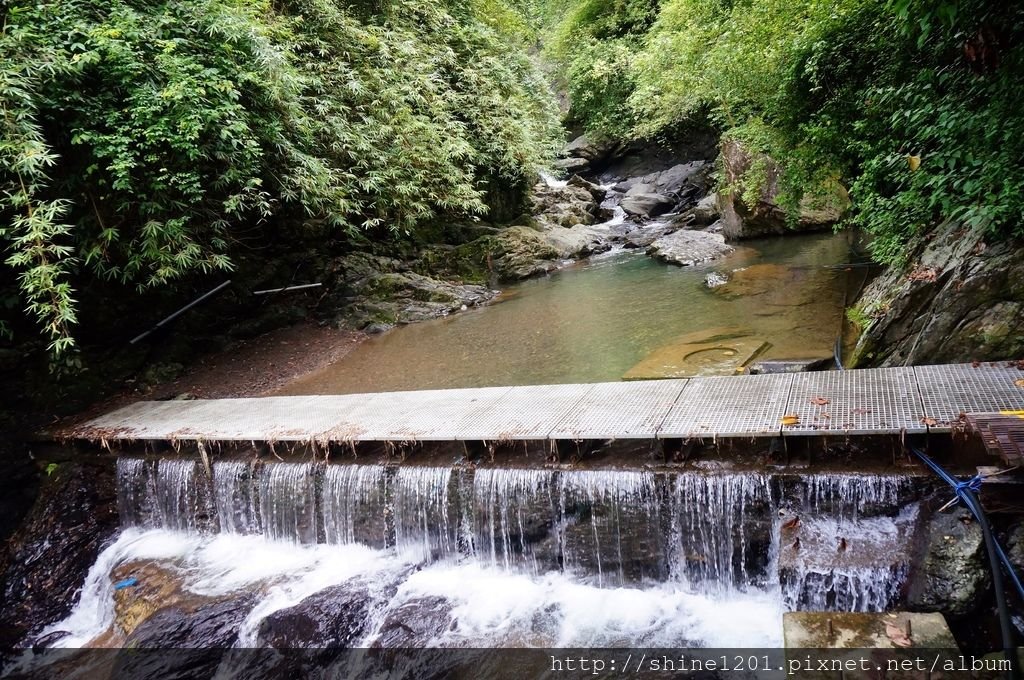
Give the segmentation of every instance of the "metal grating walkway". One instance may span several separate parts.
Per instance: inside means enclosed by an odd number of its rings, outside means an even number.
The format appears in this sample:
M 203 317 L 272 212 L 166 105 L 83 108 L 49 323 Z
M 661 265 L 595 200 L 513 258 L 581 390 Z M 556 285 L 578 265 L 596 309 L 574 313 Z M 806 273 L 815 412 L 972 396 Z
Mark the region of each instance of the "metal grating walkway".
M 549 385 L 326 396 L 275 397 L 215 400 L 139 402 L 96 419 L 58 437 L 94 440 L 306 441 L 313 442 L 404 441 L 646 439 L 789 436 L 947 432 L 968 413 L 1024 410 L 1024 370 L 1005 363 L 852 370 L 848 371 L 569 385 Z

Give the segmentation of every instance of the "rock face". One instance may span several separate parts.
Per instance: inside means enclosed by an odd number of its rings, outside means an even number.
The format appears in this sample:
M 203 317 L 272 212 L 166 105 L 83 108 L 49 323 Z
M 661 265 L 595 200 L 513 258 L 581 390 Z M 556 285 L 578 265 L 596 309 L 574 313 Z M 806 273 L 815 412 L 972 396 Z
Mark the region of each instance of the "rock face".
M 779 184 L 782 170 L 774 160 L 765 155 L 752 153 L 736 140 L 725 140 L 721 147 L 721 162 L 726 185 L 735 189 L 719 193 L 718 207 L 721 213 L 723 232 L 728 239 L 735 240 L 787 233 L 793 230 L 810 231 L 828 228 L 838 222 L 850 204 L 847 192 L 837 181 L 831 187 L 823 187 L 819 195 L 805 197 L 800 209 L 800 214 L 795 224 L 788 224 L 785 210 L 778 204 Z M 742 179 L 756 164 L 760 189 L 757 198 L 751 206 L 735 188 L 742 186 Z
M 891 268 L 873 281 L 855 304 L 855 316 L 864 326 L 850 362 L 857 366 L 885 366 L 1010 359 L 1024 356 L 1024 263 L 1019 254 L 1024 245 L 1019 241 L 1005 241 L 989 247 L 981 230 L 969 230 L 947 223 L 936 229 L 909 257 L 910 264 L 903 268 Z
M 681 230 L 655 240 L 648 248 L 648 253 L 659 260 L 684 266 L 688 266 L 716 259 L 722 256 L 733 252 L 734 248 L 726 244 L 723 235 L 697 231 Z
M 978 606 L 991 585 L 981 529 L 967 510 L 962 509 L 948 514 L 938 513 L 929 521 L 926 545 L 918 573 L 912 575 L 908 591 L 908 603 L 915 609 L 941 612 L 954 616 L 962 616 L 970 613 Z
M 441 281 L 411 270 L 409 265 L 396 259 L 363 253 L 353 253 L 335 261 L 332 270 L 332 296 L 320 304 L 344 310 L 344 322 L 351 327 L 361 329 L 374 324 L 408 323 L 440 317 L 467 307 L 474 307 L 490 301 L 497 293 L 484 286 Z
M 0 590 L 3 597 L 1 613 L 3 643 L 7 646 L 37 632 L 45 625 L 68 615 L 88 571 L 105 545 L 114 536 L 118 525 L 117 502 L 114 468 L 111 461 L 62 462 L 45 481 L 36 503 L 25 522 L 9 541 L 0 572 Z

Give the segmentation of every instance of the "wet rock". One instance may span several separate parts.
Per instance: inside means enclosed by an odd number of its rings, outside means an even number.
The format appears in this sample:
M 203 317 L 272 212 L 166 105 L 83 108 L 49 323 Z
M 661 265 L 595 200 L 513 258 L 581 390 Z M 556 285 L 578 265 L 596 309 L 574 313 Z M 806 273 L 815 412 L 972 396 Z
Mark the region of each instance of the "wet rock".
M 699 231 L 680 230 L 654 241 L 649 247 L 647 253 L 657 259 L 667 262 L 684 266 L 688 266 L 716 259 L 732 252 L 734 248 L 726 244 L 723 236 L 719 234 L 711 234 Z
M 868 285 L 855 304 L 856 314 L 864 328 L 849 361 L 854 366 L 884 366 L 998 360 L 1024 356 L 1024 260 L 1019 257 L 1024 244 L 1019 240 L 1010 240 L 988 245 L 985 229 L 967 229 L 953 223 L 945 223 L 923 238 L 909 256 L 907 267 L 888 269 Z M 959 414 L 942 414 L 954 420 Z
M 129 635 L 144 621 L 155 612 L 167 606 L 179 603 L 183 599 L 181 575 L 171 567 L 151 562 L 131 562 L 119 566 L 111 573 L 111 580 L 116 583 L 126 581 L 130 579 L 135 581 L 134 585 L 115 590 L 114 595 L 115 625 L 122 634 Z
M 607 195 L 607 191 L 600 186 L 584 179 L 579 176 L 574 174 L 567 182 L 568 186 L 586 189 L 590 194 L 594 201 L 598 203 L 604 201 Z
M 375 648 L 417 648 L 429 646 L 446 632 L 457 628 L 457 622 L 452 614 L 453 604 L 445 598 L 436 596 L 428 596 L 409 600 L 391 611 L 382 623 L 377 636 L 371 646 Z
M 818 371 L 830 369 L 834 362 L 833 356 L 808 359 L 776 360 L 768 360 L 756 361 L 749 366 L 748 370 L 749 374 L 774 374 Z
M 1010 530 L 1005 544 L 1007 555 L 1015 566 L 1020 572 L 1024 572 L 1024 523 L 1019 523 Z
M 928 523 L 926 543 L 918 572 L 912 576 L 908 592 L 908 601 L 916 610 L 941 612 L 951 616 L 963 616 L 975 610 L 991 586 L 991 582 L 984 550 L 984 541 L 981 529 L 966 510 L 959 509 L 953 512 L 936 514 Z
M 726 185 L 730 190 L 720 192 L 718 204 L 723 222 L 723 232 L 728 239 L 737 240 L 790 232 L 794 230 L 810 231 L 828 228 L 838 222 L 850 205 L 849 197 L 844 187 L 836 181 L 822 188 L 817 194 L 805 196 L 796 220 L 788 220 L 786 211 L 778 202 L 782 169 L 774 160 L 763 154 L 753 153 L 736 140 L 730 139 L 722 143 L 721 152 L 722 166 Z M 760 186 L 752 205 L 748 204 L 749 196 L 745 201 L 743 184 L 745 180 L 758 182 Z M 755 165 L 759 168 L 753 181 L 747 175 Z
M 605 139 L 588 135 L 582 135 L 567 143 L 559 153 L 564 157 L 564 161 L 586 161 L 585 165 L 573 162 L 574 169 L 596 172 L 603 168 L 619 148 L 619 143 L 610 139 Z M 556 162 L 556 166 L 560 166 L 560 162 Z
M 651 218 L 667 213 L 673 208 L 676 202 L 673 198 L 659 194 L 647 193 L 640 193 L 625 197 L 620 204 L 622 208 L 628 215 Z
M 705 193 L 709 185 L 709 173 L 710 165 L 704 161 L 694 161 L 689 163 L 677 164 L 667 169 L 628 179 L 613 185 L 614 190 L 628 193 L 640 186 L 646 187 L 642 193 L 657 193 L 669 195 L 674 195 L 684 191 L 688 187 L 701 194 Z
M 575 172 L 584 171 L 590 168 L 590 163 L 587 159 L 575 157 L 568 157 L 570 158 L 558 159 L 552 165 L 557 169 L 563 170 L 567 172 Z
M 656 241 L 663 237 L 676 231 L 680 228 L 678 224 L 673 221 L 659 221 L 643 224 L 625 234 L 623 241 L 626 248 L 646 248 Z
M 190 680 L 197 677 L 213 677 L 229 650 L 237 643 L 240 625 L 254 607 L 255 598 L 252 594 L 206 603 L 193 608 L 179 605 L 162 608 L 139 625 L 124 643 L 124 648 L 133 652 L 119 655 L 114 671 L 114 677 L 144 678 L 150 677 L 171 680 Z
M 351 647 L 366 633 L 369 620 L 369 608 L 373 598 L 366 583 L 358 582 L 338 585 L 313 594 L 296 605 L 270 614 L 260 623 L 258 637 L 260 643 L 279 649 L 301 649 Z
M 2 633 L 5 646 L 10 645 L 68 614 L 88 571 L 105 545 L 113 538 L 118 526 L 115 475 L 112 461 L 97 460 L 86 462 L 66 462 L 59 464 L 45 480 L 36 503 L 23 524 L 10 539 L 3 557 L 0 580 Z
M 374 335 L 386 333 L 394 328 L 394 324 L 378 323 L 373 323 L 363 329 L 367 334 Z

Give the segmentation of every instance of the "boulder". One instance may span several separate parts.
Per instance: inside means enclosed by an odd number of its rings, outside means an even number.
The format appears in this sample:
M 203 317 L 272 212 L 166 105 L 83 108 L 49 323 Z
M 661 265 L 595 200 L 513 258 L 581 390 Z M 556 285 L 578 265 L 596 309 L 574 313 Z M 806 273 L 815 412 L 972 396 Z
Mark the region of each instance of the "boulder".
M 258 639 L 260 643 L 282 650 L 305 648 L 313 649 L 351 647 L 366 633 L 369 623 L 369 608 L 373 599 L 367 584 L 357 581 L 353 583 L 344 583 L 318 592 L 304 599 L 296 605 L 269 614 L 259 625 Z
M 782 169 L 774 160 L 767 155 L 751 152 L 739 140 L 729 139 L 721 144 L 722 169 L 727 189 L 718 193 L 718 205 L 723 225 L 723 232 L 728 239 L 735 240 L 783 234 L 793 231 L 811 231 L 830 228 L 840 220 L 850 205 L 849 197 L 844 187 L 837 181 L 831 182 L 812 195 L 808 194 L 803 200 L 796 220 L 789 220 L 786 211 L 778 202 Z M 756 198 L 750 199 L 750 189 L 743 186 L 745 181 L 755 181 L 761 186 L 754 188 Z M 747 173 L 757 176 L 751 180 Z
M 688 187 L 702 194 L 706 192 L 709 185 L 709 176 L 710 164 L 704 161 L 694 161 L 687 163 L 674 165 L 668 169 L 629 179 L 617 183 L 613 188 L 618 191 L 627 193 L 639 185 L 646 185 L 650 187 L 644 193 L 678 194 Z
M 915 610 L 940 612 L 955 617 L 967 615 L 976 609 L 991 586 L 982 531 L 967 509 L 959 509 L 950 513 L 938 513 L 930 519 L 927 528 L 927 536 L 923 558 L 917 561 L 920 566 L 917 573 L 912 576 L 908 590 L 908 602 Z
M 718 207 L 718 198 L 717 193 L 711 193 L 702 198 L 689 212 L 693 217 L 693 226 L 706 226 L 710 225 L 716 221 L 720 215 Z
M 575 183 L 568 183 L 564 186 L 550 186 L 545 183 L 539 183 L 534 187 L 531 197 L 532 218 L 541 230 L 557 226 L 572 227 L 581 224 L 594 224 L 600 212 L 600 202 L 603 198 L 603 194 L 598 199 L 595 190 L 599 190 L 596 185 L 584 186 L 581 180 Z
M 654 193 L 635 193 L 625 197 L 620 204 L 623 210 L 629 215 L 649 218 L 658 216 L 669 212 L 676 204 L 676 200 L 668 196 Z
M 716 259 L 734 251 L 732 247 L 726 244 L 723 235 L 697 231 L 681 230 L 655 240 L 648 248 L 648 254 L 662 261 L 687 266 Z
M 559 155 L 565 158 L 578 158 L 585 159 L 591 166 L 591 170 L 597 170 L 609 160 L 619 147 L 619 143 L 613 140 L 596 137 L 584 134 L 572 140 L 563 147 Z
M 453 604 L 445 598 L 436 596 L 427 596 L 409 600 L 390 611 L 381 625 L 376 638 L 371 645 L 374 648 L 392 648 L 396 649 L 428 647 L 447 631 L 457 629 L 457 622 L 452 614 Z
M 571 157 L 570 158 L 558 159 L 552 165 L 557 169 L 569 172 L 578 172 L 587 170 L 590 166 L 590 162 L 583 158 Z
M 588 181 L 582 178 L 578 175 L 574 174 L 567 181 L 567 186 L 579 188 L 582 188 L 588 191 L 595 202 L 600 203 L 605 200 L 607 193 L 606 189 L 598 185 Z
M 484 286 L 439 280 L 423 273 L 407 270 L 406 265 L 395 259 L 376 256 L 366 253 L 352 253 L 336 260 L 332 272 L 336 282 L 329 289 L 333 292 L 321 302 L 321 306 L 342 311 L 341 321 L 347 326 L 360 329 L 376 326 L 413 322 L 446 316 L 466 308 L 479 306 L 488 302 L 498 293 Z M 425 271 L 431 268 L 422 263 L 427 258 L 438 270 L 437 261 L 451 256 L 453 249 L 440 246 L 421 255 L 420 265 Z
M 940 226 L 911 247 L 906 266 L 889 268 L 869 284 L 855 304 L 853 316 L 861 326 L 861 334 L 848 362 L 853 366 L 893 366 L 999 360 L 1024 356 L 1024 260 L 1019 256 L 1024 242 L 1012 239 L 989 245 L 984 228 L 968 229 L 951 222 Z

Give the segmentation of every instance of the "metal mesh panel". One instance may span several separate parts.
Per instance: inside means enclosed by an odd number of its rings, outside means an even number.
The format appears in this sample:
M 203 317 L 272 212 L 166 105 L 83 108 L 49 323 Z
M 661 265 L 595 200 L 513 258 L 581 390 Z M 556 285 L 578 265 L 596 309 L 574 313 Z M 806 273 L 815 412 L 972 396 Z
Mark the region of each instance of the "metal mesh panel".
M 804 373 L 795 375 L 786 410 L 787 415 L 796 416 L 798 422 L 783 426 L 783 434 L 807 435 L 828 432 L 840 432 L 852 434 L 875 434 L 899 432 L 924 432 L 926 428 L 922 421 L 923 411 L 913 370 L 909 368 L 889 368 L 860 370 Z
M 479 415 L 495 406 L 502 397 L 510 391 L 511 387 L 398 392 L 375 395 L 370 403 L 370 411 L 363 415 L 360 424 L 363 430 L 358 439 L 365 441 L 449 441 L 467 438 L 462 422 L 473 423 Z
M 961 414 L 976 412 L 993 412 L 1024 409 L 1024 388 L 1015 385 L 1016 380 L 1024 379 L 1024 371 L 1014 367 L 1009 367 L 1004 363 L 974 365 L 966 364 L 915 367 L 926 416 L 936 422 L 929 426 L 932 431 L 947 431 L 951 429 L 951 425 L 961 420 Z
M 582 399 L 590 392 L 593 386 L 588 384 L 575 385 L 552 385 L 513 387 L 491 408 L 484 412 L 466 417 L 459 424 L 459 439 L 500 441 L 507 440 L 531 440 L 546 439 L 555 426 L 572 410 L 577 408 Z
M 604 439 L 655 438 L 661 424 L 677 399 L 687 380 L 657 380 L 655 381 L 608 383 L 597 384 L 569 414 L 559 422 L 548 436 L 553 439 Z
M 792 374 L 708 377 L 691 379 L 684 388 L 677 402 L 666 418 L 658 436 L 662 438 L 730 437 L 748 436 L 753 437 L 778 435 L 782 427 L 781 423 L 793 378 Z

